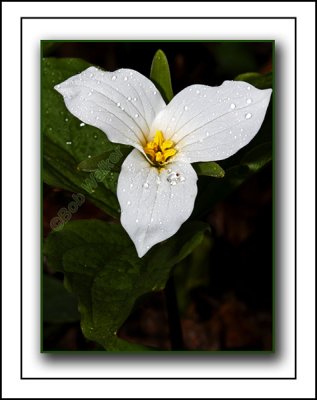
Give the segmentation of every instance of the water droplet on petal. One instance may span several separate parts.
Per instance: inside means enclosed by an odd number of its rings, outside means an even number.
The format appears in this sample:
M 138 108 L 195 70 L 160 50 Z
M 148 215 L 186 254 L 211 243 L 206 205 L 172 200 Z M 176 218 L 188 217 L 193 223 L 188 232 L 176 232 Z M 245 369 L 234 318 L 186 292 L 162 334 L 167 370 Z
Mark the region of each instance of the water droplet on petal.
M 140 115 L 136 113 L 135 116 L 135 118 L 138 118 L 139 116 Z
M 115 75 L 113 76 L 112 77 L 111 79 L 113 80 L 113 81 L 117 79 L 117 76 Z
M 128 77 L 126 75 L 124 78 L 124 81 L 127 81 Z
M 147 189 L 149 188 L 149 185 L 146 181 L 143 186 L 146 190 Z
M 137 223 L 140 221 L 137 219 L 134 221 Z
M 157 93 L 157 91 L 155 91 L 154 90 L 153 95 L 156 95 Z
M 246 102 L 248 103 L 246 104 L 251 104 L 252 103 L 252 99 L 250 98 L 249 99 L 248 98 Z
M 119 106 L 120 108 L 121 103 L 119 102 L 116 104 L 118 108 Z
M 171 172 L 167 177 L 167 181 L 173 186 L 180 182 L 184 182 L 185 181 L 185 177 L 178 172 Z
M 127 204 L 128 206 L 131 205 L 131 201 L 127 201 Z
M 184 110 L 187 111 L 188 110 L 188 106 L 184 106 Z
M 200 94 L 200 90 L 196 90 L 196 94 Z
M 236 106 L 233 102 L 230 106 L 231 109 L 235 109 L 236 107 Z
M 251 113 L 247 113 L 245 116 L 245 119 L 249 119 L 253 116 L 252 115 Z

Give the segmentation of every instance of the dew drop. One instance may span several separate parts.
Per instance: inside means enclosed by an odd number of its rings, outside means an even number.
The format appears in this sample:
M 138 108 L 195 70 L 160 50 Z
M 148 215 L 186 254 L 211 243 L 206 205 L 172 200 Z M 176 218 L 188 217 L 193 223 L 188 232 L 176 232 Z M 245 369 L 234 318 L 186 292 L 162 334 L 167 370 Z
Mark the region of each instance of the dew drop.
M 85 125 L 85 123 L 80 123 L 80 127 L 86 126 Z
M 247 113 L 245 116 L 245 119 L 249 119 L 253 116 L 252 115 L 251 113 Z
M 140 115 L 136 113 L 135 116 L 135 118 L 138 118 L 139 116 Z
M 188 110 L 188 106 L 184 106 L 184 110 L 187 111 Z
M 126 99 L 129 101 L 131 101 L 131 97 L 130 96 Z
M 88 155 L 88 158 L 91 158 L 91 155 Z
M 113 80 L 113 81 L 117 79 L 117 76 L 115 75 L 113 76 L 112 77 L 111 79 Z
M 208 132 L 206 132 L 206 137 L 209 137 L 210 133 Z
M 248 85 L 247 90 L 250 90 L 252 88 L 249 86 Z
M 127 81 L 128 79 L 128 77 L 126 75 L 124 78 L 124 81 Z
M 65 118 L 65 122 L 68 122 L 70 120 L 67 118 Z
M 67 145 L 71 145 L 73 143 L 71 141 L 67 141 L 66 144 Z
M 119 102 L 116 104 L 118 108 L 119 106 L 120 108 L 121 103 Z
M 131 201 L 127 201 L 127 204 L 128 206 L 131 205 Z
M 140 221 L 137 219 L 134 221 L 137 223 Z
M 196 94 L 200 94 L 200 90 L 196 90 Z
M 157 91 L 155 91 L 154 90 L 153 95 L 156 95 L 157 93 Z
M 144 188 L 147 189 L 149 188 L 149 185 L 146 181 L 143 185 Z
M 252 103 L 252 99 L 250 98 L 248 98 L 246 102 L 248 103 L 246 104 L 251 104 Z
M 133 101 L 137 101 L 137 98 L 135 97 L 134 96 Z
M 130 187 L 131 188 L 133 188 L 133 184 L 131 182 Z
M 167 177 L 167 181 L 173 186 L 180 182 L 181 182 L 185 181 L 185 177 L 179 173 L 177 172 L 171 172 Z
M 231 109 L 235 109 L 236 107 L 236 106 L 233 102 L 230 106 Z

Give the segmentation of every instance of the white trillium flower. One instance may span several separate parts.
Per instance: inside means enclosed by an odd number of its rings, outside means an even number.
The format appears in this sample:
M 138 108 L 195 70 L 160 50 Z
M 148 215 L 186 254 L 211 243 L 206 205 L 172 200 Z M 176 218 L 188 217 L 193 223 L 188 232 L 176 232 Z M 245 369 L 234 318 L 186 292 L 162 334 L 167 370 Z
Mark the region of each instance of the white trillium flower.
M 123 162 L 118 181 L 117 194 L 121 209 L 121 223 L 136 246 L 139 257 L 143 256 L 151 247 L 175 234 L 192 213 L 197 192 L 197 175 L 191 163 L 226 159 L 248 144 L 260 129 L 269 103 L 272 89 L 260 90 L 247 83 L 240 81 L 225 81 L 220 87 L 211 87 L 203 85 L 193 85 L 186 88 L 178 94 L 166 105 L 159 91 L 151 81 L 136 71 L 128 69 L 121 69 L 114 72 L 105 72 L 94 67 L 90 67 L 81 73 L 72 77 L 54 88 L 63 95 L 66 106 L 70 112 L 86 124 L 96 127 L 103 131 L 111 142 L 129 145 L 135 147 Z

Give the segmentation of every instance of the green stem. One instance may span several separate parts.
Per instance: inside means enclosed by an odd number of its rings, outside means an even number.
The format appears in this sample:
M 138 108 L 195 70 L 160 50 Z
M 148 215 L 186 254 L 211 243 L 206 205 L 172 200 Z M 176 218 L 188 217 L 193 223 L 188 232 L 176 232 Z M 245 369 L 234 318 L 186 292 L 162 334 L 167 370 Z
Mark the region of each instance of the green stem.
M 182 331 L 178 307 L 174 279 L 172 275 L 168 281 L 165 288 L 166 303 L 167 309 L 169 329 L 170 334 L 171 350 L 184 350 L 184 347 Z

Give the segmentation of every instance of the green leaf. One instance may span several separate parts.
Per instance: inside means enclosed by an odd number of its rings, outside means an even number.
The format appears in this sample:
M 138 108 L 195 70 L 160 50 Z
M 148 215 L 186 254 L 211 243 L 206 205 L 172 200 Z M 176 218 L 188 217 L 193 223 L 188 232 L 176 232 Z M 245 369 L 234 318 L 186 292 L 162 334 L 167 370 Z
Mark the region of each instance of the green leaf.
M 219 178 L 223 178 L 225 175 L 225 171 L 222 169 L 220 165 L 215 162 L 197 162 L 199 163 L 195 163 L 191 166 L 193 166 L 197 174 L 197 175 L 201 175 Z
M 119 206 L 116 196 L 116 190 L 118 174 L 116 173 L 120 168 L 128 147 L 110 142 L 104 133 L 98 129 L 84 124 L 70 113 L 67 110 L 62 97 L 54 88 L 55 85 L 80 72 L 91 65 L 83 60 L 69 58 L 65 59 L 43 58 L 42 63 L 41 127 L 42 133 L 43 167 L 43 178 L 46 183 L 52 186 L 83 194 L 94 204 L 113 217 L 119 217 Z M 91 158 L 102 155 L 104 158 L 105 152 L 110 160 L 116 159 L 111 173 L 97 173 L 87 174 L 77 168 L 80 163 Z
M 150 78 L 159 90 L 162 96 L 167 103 L 173 98 L 173 93 L 171 79 L 169 66 L 167 58 L 165 54 L 162 50 L 158 50 L 155 54 L 152 62 L 150 74 Z
M 272 72 L 268 73 L 264 75 L 259 73 L 253 72 L 249 72 L 251 73 L 246 73 L 238 75 L 235 79 L 237 81 L 244 81 L 249 83 L 259 89 L 265 89 L 272 88 Z
M 190 222 L 183 225 L 176 235 L 162 243 L 158 244 L 144 257 L 140 259 L 131 240 L 120 225 L 94 220 L 70 221 L 62 231 L 50 233 L 45 243 L 44 250 L 50 267 L 64 271 L 65 277 L 65 285 L 78 297 L 82 331 L 87 339 L 97 342 L 109 351 L 146 349 L 141 345 L 128 343 L 118 337 L 117 332 L 130 314 L 135 306 L 145 294 L 164 288 L 172 267 L 190 254 L 193 250 L 203 239 L 205 231 L 210 228 L 207 224 L 196 222 Z
M 263 143 L 253 148 L 242 158 L 241 163 L 243 165 L 244 165 L 248 166 L 249 170 L 253 172 L 255 172 L 259 170 L 264 166 L 270 161 L 272 160 L 272 144 L 270 143 Z
M 79 171 L 88 172 L 93 172 L 97 170 L 103 171 L 114 172 L 120 172 L 122 163 L 131 150 L 132 149 L 128 146 L 121 145 L 118 154 L 114 154 L 112 149 L 101 154 L 87 159 L 81 162 L 77 167 Z M 115 163 L 111 162 L 111 161 L 114 156 L 116 161 Z
M 74 295 L 68 292 L 60 281 L 54 278 L 44 274 L 43 279 L 43 321 L 53 323 L 64 323 L 75 322 L 80 320 L 80 314 L 79 314 L 77 301 Z

